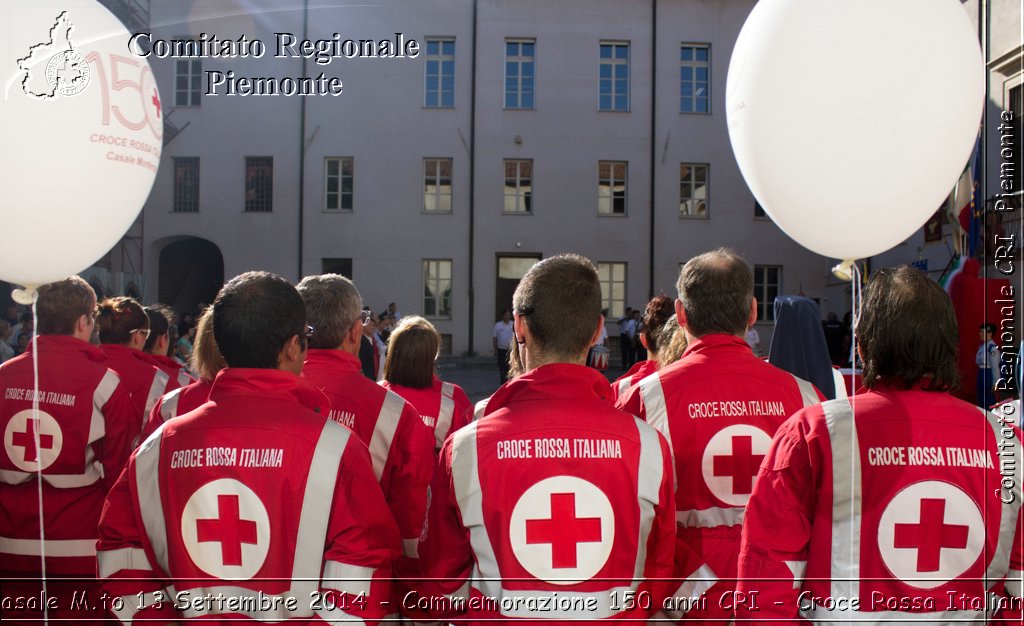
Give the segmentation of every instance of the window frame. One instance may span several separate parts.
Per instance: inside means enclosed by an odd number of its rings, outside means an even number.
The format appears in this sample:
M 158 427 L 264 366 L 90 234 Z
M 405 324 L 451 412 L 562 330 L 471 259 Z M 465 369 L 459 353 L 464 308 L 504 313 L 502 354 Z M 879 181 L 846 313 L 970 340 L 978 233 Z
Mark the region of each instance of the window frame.
M 354 157 L 347 157 L 335 156 L 333 157 L 324 157 L 324 199 L 323 212 L 328 213 L 352 213 L 354 209 Z M 331 178 L 337 178 L 337 191 L 329 191 Z M 337 195 L 337 208 L 329 208 L 331 195 Z M 330 166 L 331 162 L 337 162 L 338 170 L 337 174 L 330 174 Z M 349 202 L 349 207 L 345 209 L 344 200 L 347 195 Z M 345 181 L 347 177 L 349 185 L 347 193 L 345 189 Z M 348 168 L 348 175 L 345 174 L 346 164 Z
M 536 96 L 536 38 L 516 38 L 510 37 L 505 39 L 505 50 L 503 96 L 503 110 L 535 110 Z M 524 69 L 527 65 L 531 73 L 529 79 L 529 94 L 525 93 Z M 522 53 L 524 45 L 532 45 L 532 52 L 528 57 Z M 508 49 L 510 45 L 517 45 L 517 54 L 510 57 Z M 517 76 L 513 78 L 509 74 L 509 67 L 514 64 L 517 69 Z M 515 90 L 510 92 L 509 87 L 509 80 L 516 80 Z M 511 94 L 515 99 L 515 104 L 510 106 L 508 101 Z M 530 99 L 529 104 L 524 104 L 523 100 L 528 95 Z
M 679 183 L 680 189 L 678 215 L 680 219 L 710 219 L 710 163 L 680 162 Z M 691 213 L 684 212 L 683 205 L 688 202 L 695 204 L 703 199 L 704 207 L 703 215 L 699 212 Z M 705 191 L 702 199 L 697 194 L 698 184 L 697 186 L 696 168 L 703 168 L 704 174 L 703 186 Z M 689 168 L 691 173 L 685 180 L 682 171 L 684 167 Z M 684 197 L 684 185 L 688 185 L 691 195 Z
M 628 263 L 624 261 L 597 261 L 597 270 L 601 291 L 602 308 L 607 310 L 606 319 L 619 319 L 624 315 L 628 284 Z M 621 283 L 621 299 L 614 298 L 615 292 L 614 286 Z M 615 269 L 621 269 L 621 280 L 616 280 Z M 606 281 L 603 273 L 606 268 L 608 272 Z M 616 302 L 619 307 L 616 309 Z
M 432 109 L 455 109 L 455 64 L 456 58 L 455 37 L 436 36 L 424 38 L 424 79 L 423 108 Z M 451 62 L 451 90 L 444 89 L 445 71 L 445 64 Z M 438 50 L 435 54 L 430 54 L 431 44 L 437 44 Z M 435 89 L 429 88 L 432 76 L 437 81 Z M 451 44 L 452 48 L 450 55 L 445 52 L 445 44 Z M 450 95 L 450 103 L 445 104 L 445 94 Z M 436 64 L 436 72 L 431 72 L 432 64 Z M 436 102 L 431 101 L 432 95 L 436 98 Z
M 245 156 L 244 161 L 245 165 L 244 174 L 243 212 L 248 213 L 273 213 L 274 188 L 273 178 L 274 172 L 274 157 L 262 155 L 260 156 Z M 251 202 L 249 197 L 250 185 L 250 167 L 254 168 L 262 165 L 264 168 L 269 167 L 269 184 L 265 193 L 267 200 L 267 208 L 252 208 L 256 206 L 255 197 Z M 258 159 L 265 160 L 265 163 L 250 163 Z M 259 193 L 258 189 L 254 192 Z
M 192 108 L 201 106 L 203 90 L 202 85 L 202 78 L 203 72 L 201 59 L 190 58 L 188 59 L 176 59 L 174 67 L 174 106 Z M 183 77 L 186 82 L 186 88 L 180 88 L 178 84 Z
M 680 46 L 680 97 L 679 110 L 681 114 L 710 115 L 712 111 L 711 88 L 711 43 L 682 42 Z M 697 110 L 697 101 L 703 99 L 697 96 L 697 89 L 702 83 L 707 92 L 704 98 L 706 102 L 706 110 Z M 706 77 L 704 81 L 700 81 L 697 77 L 699 68 L 706 71 Z M 684 87 L 688 82 L 691 86 L 691 94 L 687 97 L 683 92 Z M 697 59 L 699 50 L 706 52 L 706 58 L 703 62 Z M 689 99 L 692 109 L 685 111 L 684 104 L 685 99 Z M 686 69 L 690 69 L 691 79 L 687 81 L 683 76 Z M 683 58 L 685 50 L 690 50 L 692 54 L 689 60 Z
M 598 165 L 598 192 L 597 197 L 598 201 L 597 214 L 602 217 L 624 217 L 628 215 L 628 161 L 599 160 Z M 615 188 L 621 184 L 621 198 L 622 212 L 615 211 L 617 193 Z M 602 168 L 608 166 L 610 175 L 607 179 L 602 177 Z M 616 170 L 620 165 L 622 169 L 622 175 L 621 179 L 616 178 Z M 601 210 L 606 203 L 609 210 Z
M 753 267 L 754 283 L 754 295 L 757 301 L 757 322 L 774 322 L 774 301 L 777 296 L 783 293 L 782 289 L 783 281 L 783 265 L 776 265 L 758 264 Z M 776 270 L 776 279 L 774 283 L 775 295 L 769 298 L 768 291 L 771 284 L 767 279 L 768 270 Z
M 503 195 L 502 214 L 507 215 L 533 215 L 534 192 L 533 159 L 505 158 L 503 162 Z M 508 175 L 508 168 L 509 164 L 516 164 L 515 179 L 510 179 Z M 523 164 L 529 165 L 529 173 L 528 177 L 523 177 Z M 510 197 L 514 200 L 514 208 L 510 210 L 508 206 Z M 510 188 L 508 184 L 509 180 L 515 180 L 515 186 Z M 528 181 L 527 185 L 522 184 L 524 180 Z M 514 190 L 510 196 L 509 189 Z
M 453 319 L 453 297 L 454 290 L 453 263 L 452 259 L 432 258 L 426 258 L 422 260 L 423 298 L 422 302 L 423 308 L 423 317 L 429 319 Z M 439 305 L 445 301 L 441 285 L 444 280 L 448 280 L 447 314 L 438 313 L 441 309 Z M 447 279 L 441 276 L 439 271 L 437 276 L 432 278 L 430 274 L 430 268 L 433 267 L 439 270 L 443 266 L 447 266 Z M 433 313 L 429 313 L 428 300 L 434 300 Z M 432 282 L 434 287 L 433 296 L 428 296 L 428 289 Z
M 631 109 L 631 71 L 630 67 L 631 49 L 630 42 L 621 40 L 603 40 L 599 42 L 598 112 L 619 112 L 628 113 Z M 616 88 L 616 82 L 624 78 L 616 76 L 618 67 L 624 67 L 625 93 L 621 95 Z M 603 106 L 602 99 L 605 95 L 605 86 L 608 81 L 608 106 Z M 624 48 L 626 52 L 625 58 L 621 59 L 617 55 L 617 51 Z M 605 78 L 602 74 L 605 66 L 610 66 L 609 76 Z M 625 101 L 624 106 L 618 106 L 618 98 L 624 95 Z M 611 48 L 609 57 L 603 56 L 605 46 Z
M 453 193 L 454 159 L 450 157 L 424 157 L 422 171 L 424 187 L 422 209 L 422 213 L 433 214 L 451 214 L 453 210 Z M 428 204 L 428 198 L 433 198 L 435 207 L 445 195 L 443 191 L 442 162 L 447 162 L 448 166 L 447 187 L 447 209 L 429 209 Z M 427 169 L 430 162 L 435 164 L 433 176 Z M 431 184 L 435 187 L 435 191 L 430 191 Z
M 173 181 L 171 213 L 198 213 L 200 209 L 200 156 L 181 156 L 173 158 Z M 186 192 L 180 188 L 184 183 L 179 180 L 179 171 L 182 178 L 188 174 L 184 170 L 186 165 L 194 165 L 194 189 L 187 193 L 191 198 L 185 198 Z M 180 208 L 187 204 L 190 208 Z

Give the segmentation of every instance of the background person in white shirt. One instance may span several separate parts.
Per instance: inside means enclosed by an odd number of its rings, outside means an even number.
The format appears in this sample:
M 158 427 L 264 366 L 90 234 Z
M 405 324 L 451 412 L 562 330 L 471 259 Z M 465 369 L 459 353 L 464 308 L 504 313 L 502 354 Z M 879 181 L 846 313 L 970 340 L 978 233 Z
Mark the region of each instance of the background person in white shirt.
M 511 310 L 507 308 L 502 311 L 502 319 L 495 324 L 492 333 L 492 345 L 497 359 L 500 384 L 504 384 L 507 381 L 509 372 L 509 350 L 514 339 L 514 335 Z

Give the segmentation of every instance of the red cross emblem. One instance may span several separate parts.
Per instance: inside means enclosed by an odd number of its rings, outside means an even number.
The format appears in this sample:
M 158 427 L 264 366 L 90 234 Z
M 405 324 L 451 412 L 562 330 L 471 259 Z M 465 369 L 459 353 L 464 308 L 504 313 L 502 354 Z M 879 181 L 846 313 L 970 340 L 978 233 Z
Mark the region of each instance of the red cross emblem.
M 14 414 L 3 429 L 3 446 L 7 457 L 20 471 L 33 472 L 44 470 L 51 466 L 60 455 L 63 445 L 63 435 L 60 425 L 54 417 L 43 410 L 25 409 Z
M 595 484 L 580 477 L 560 475 L 541 480 L 524 491 L 514 506 L 509 520 L 508 537 L 515 558 L 526 572 L 540 580 L 557 585 L 572 585 L 599 575 L 610 557 L 616 537 L 615 512 L 606 494 Z
M 702 454 L 701 469 L 704 481 L 713 496 L 729 506 L 745 506 L 750 497 L 761 464 L 771 446 L 771 438 L 767 433 L 756 426 L 748 424 L 734 424 L 721 429 L 709 439 Z
M 922 572 L 934 572 L 940 570 L 940 557 L 942 548 L 962 549 L 967 547 L 969 526 L 965 525 L 944 523 L 946 503 L 944 499 L 925 498 L 920 501 L 920 524 L 895 524 L 894 548 L 917 548 L 917 571 Z
M 985 520 L 977 503 L 968 493 L 953 483 L 937 480 L 928 480 L 910 484 L 899 491 L 885 507 L 878 521 L 877 544 L 882 561 L 895 578 L 913 587 L 921 589 L 934 589 L 969 572 L 984 550 L 986 529 Z
M 155 107 L 157 114 L 157 118 L 160 119 L 161 109 L 161 103 L 159 98 L 158 93 L 154 87 L 152 95 L 151 102 Z
M 187 552 L 197 567 L 214 578 L 250 579 L 260 571 L 268 555 L 272 532 L 269 514 L 258 494 L 239 480 L 223 478 L 206 483 L 191 495 L 182 510 L 180 531 Z M 184 470 L 179 470 L 183 479 L 189 478 Z
M 577 568 L 577 544 L 584 542 L 601 542 L 601 519 L 597 517 L 576 518 L 575 493 L 552 493 L 550 497 L 551 519 L 531 519 L 526 521 L 526 544 L 551 543 L 552 555 L 552 567 L 557 568 Z
M 732 455 L 713 455 L 713 475 L 732 478 L 732 490 L 734 494 L 751 494 L 753 483 L 765 454 L 752 454 L 752 437 L 748 435 L 731 436 Z
M 36 434 L 36 430 L 39 420 L 31 418 L 26 420 L 26 430 L 23 432 L 15 432 L 12 437 L 12 445 L 24 448 L 23 461 L 27 462 L 36 463 L 38 460 L 35 438 Z M 39 445 L 41 449 L 52 449 L 54 440 L 53 436 L 48 434 L 39 434 Z
M 196 521 L 198 542 L 220 542 L 223 564 L 237 566 L 242 566 L 242 544 L 257 544 L 257 525 L 255 521 L 241 519 L 239 512 L 239 497 L 235 495 L 218 495 L 218 519 L 200 519 Z

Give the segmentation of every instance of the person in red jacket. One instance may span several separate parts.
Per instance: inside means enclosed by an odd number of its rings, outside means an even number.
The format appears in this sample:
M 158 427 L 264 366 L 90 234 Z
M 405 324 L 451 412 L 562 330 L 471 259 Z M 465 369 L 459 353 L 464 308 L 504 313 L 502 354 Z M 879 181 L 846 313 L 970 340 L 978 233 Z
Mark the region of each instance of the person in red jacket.
M 629 388 L 647 376 L 657 371 L 660 367 L 659 354 L 659 336 L 668 321 L 674 314 L 674 309 L 672 299 L 660 294 L 651 299 L 648 303 L 644 313 L 639 331 L 640 342 L 646 351 L 647 358 L 634 364 L 627 372 L 612 383 L 613 399 L 617 399 L 625 394 Z
M 180 388 L 195 382 L 182 364 L 169 355 L 170 337 L 170 330 L 173 317 L 173 313 L 170 308 L 162 304 L 146 306 L 144 310 L 150 322 L 149 327 L 150 331 L 143 348 L 143 352 L 150 356 L 150 362 L 166 373 L 171 380 L 175 380 Z
M 405 557 L 414 557 L 425 517 L 427 491 L 434 464 L 434 442 L 432 432 L 425 426 L 416 410 L 400 396 L 379 386 L 362 374 L 358 354 L 362 334 L 361 297 L 352 281 L 335 273 L 304 278 L 297 287 L 305 302 L 308 321 L 316 330 L 310 342 L 303 373 L 305 380 L 328 396 L 331 405 L 330 418 L 352 429 L 369 448 L 375 473 L 401 532 Z
M 644 419 L 664 434 L 672 447 L 678 486 L 675 497 L 678 538 L 699 552 L 710 566 L 702 582 L 718 581 L 698 604 L 685 616 L 726 623 L 732 613 L 741 524 L 758 466 L 766 454 L 775 430 L 787 417 L 803 407 L 823 399 L 812 385 L 758 359 L 742 338 L 759 311 L 753 292 L 753 273 L 745 261 L 731 250 L 719 249 L 694 257 L 682 268 L 677 284 L 676 317 L 689 342 L 683 358 L 645 379 L 620 398 L 618 406 Z M 666 615 L 680 620 L 682 612 L 669 610 Z
M 741 593 L 757 594 L 759 611 L 737 611 L 737 617 L 820 624 L 844 621 L 941 624 L 985 622 L 994 617 L 1021 624 L 1024 529 L 1021 516 L 1021 431 L 1013 424 L 1017 415 L 988 413 L 949 394 L 957 385 L 957 324 L 952 305 L 943 289 L 919 270 L 904 265 L 872 273 L 856 332 L 863 361 L 866 392 L 799 411 L 778 430 L 758 475 L 744 521 L 739 568 Z
M 231 279 L 220 291 L 213 304 L 214 335 L 228 366 L 218 374 L 208 404 L 165 423 L 138 448 L 108 496 L 101 519 L 97 558 L 106 593 L 121 600 L 112 610 L 126 625 L 134 620 L 291 621 L 302 623 L 359 618 L 373 622 L 384 615 L 379 601 L 387 597 L 390 566 L 399 553 L 399 535 L 375 478 L 367 448 L 350 431 L 327 417 L 326 397 L 300 379 L 309 333 L 302 299 L 287 280 L 265 272 L 250 272 Z
M 105 618 L 96 581 L 96 550 L 97 528 L 104 497 L 129 458 L 132 439 L 138 435 L 137 419 L 128 394 L 116 373 L 107 368 L 105 354 L 88 342 L 95 325 L 96 295 L 87 282 L 76 276 L 38 288 L 38 334 L 25 353 L 0 365 L 0 431 L 3 435 L 3 450 L 0 454 L 0 569 L 3 620 L 43 619 L 42 611 L 18 611 L 13 603 L 19 598 L 40 598 L 44 548 L 47 594 L 56 600 L 47 617 L 79 620 Z M 75 595 L 87 598 L 87 605 L 77 610 L 71 601 Z M 35 359 L 38 363 L 38 379 L 34 376 Z
M 673 479 L 668 443 L 654 428 L 611 407 L 609 382 L 598 372 L 584 365 L 588 351 L 601 329 L 601 290 L 596 271 L 590 260 L 574 255 L 560 255 L 538 262 L 524 276 L 513 297 L 517 346 L 524 351 L 525 372 L 501 387 L 488 402 L 485 416 L 453 434 L 444 444 L 432 485 L 427 530 L 419 546 L 424 575 L 402 602 L 442 619 L 456 617 L 475 624 L 497 619 L 556 620 L 621 619 L 641 624 L 662 604 L 669 587 L 664 580 L 672 574 L 674 524 L 672 499 Z
M 471 421 L 473 406 L 465 392 L 456 384 L 440 380 L 435 372 L 436 360 L 440 350 L 440 336 L 433 324 L 419 316 L 405 316 L 390 335 L 381 386 L 396 393 L 413 405 L 434 435 L 435 450 L 439 450 L 447 437 Z
M 216 344 L 213 332 L 212 310 L 207 306 L 197 321 L 194 343 L 190 356 L 190 368 L 200 377 L 195 382 L 171 391 L 163 395 L 153 407 L 142 434 L 143 440 L 151 434 L 164 422 L 172 418 L 186 413 L 207 402 L 216 375 L 227 366 Z
M 107 355 L 108 367 L 117 372 L 130 395 L 137 414 L 137 435 L 140 435 L 153 407 L 162 395 L 178 387 L 178 383 L 150 361 L 143 348 L 150 334 L 150 322 L 142 306 L 130 297 L 115 297 L 106 299 L 99 303 L 99 313 L 96 321 L 101 350 Z

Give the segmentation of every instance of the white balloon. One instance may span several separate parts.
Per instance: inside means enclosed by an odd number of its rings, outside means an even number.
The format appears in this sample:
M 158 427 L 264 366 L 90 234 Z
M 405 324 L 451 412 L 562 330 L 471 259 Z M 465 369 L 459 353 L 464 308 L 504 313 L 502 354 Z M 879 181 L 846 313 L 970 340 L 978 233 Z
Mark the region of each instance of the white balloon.
M 0 54 L 3 96 L 0 100 L 0 135 L 3 139 L 0 166 L 4 182 L 0 196 L 0 219 L 5 237 L 0 249 L 0 280 L 28 286 L 56 281 L 83 270 L 109 251 L 133 223 L 150 192 L 162 148 L 163 106 L 148 62 L 128 51 L 129 32 L 106 8 L 92 0 L 63 1 L 58 5 L 30 0 L 11 0 L 0 5 L 0 23 L 9 24 Z
M 730 64 L 726 89 L 727 120 L 733 149 L 746 183 L 765 210 L 790 237 L 816 253 L 839 259 L 865 258 L 891 248 L 914 233 L 937 210 L 958 179 L 974 147 L 984 102 L 984 68 L 976 34 L 958 0 L 759 0 L 739 34 Z

